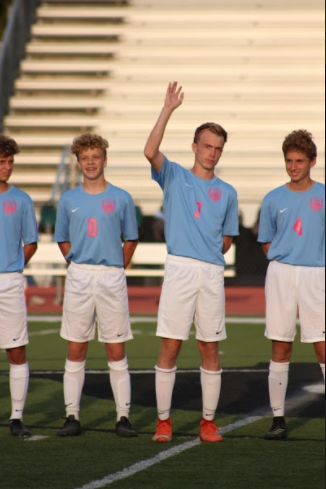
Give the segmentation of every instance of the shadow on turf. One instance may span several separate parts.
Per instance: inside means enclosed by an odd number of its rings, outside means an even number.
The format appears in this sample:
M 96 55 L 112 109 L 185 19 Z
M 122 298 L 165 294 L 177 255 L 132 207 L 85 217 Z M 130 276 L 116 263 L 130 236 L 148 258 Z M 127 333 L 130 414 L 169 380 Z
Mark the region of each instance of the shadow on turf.
M 253 440 L 263 440 L 267 443 L 272 443 L 276 440 L 269 441 L 265 440 L 263 436 L 237 435 L 224 435 L 223 437 L 225 441 L 230 440 L 244 439 Z M 114 430 L 105 429 L 87 428 L 83 428 L 83 433 L 88 433 L 107 434 L 117 436 Z M 290 438 L 278 441 L 283 443 L 300 442 L 308 442 L 306 441 L 325 443 L 325 440 L 321 439 L 307 438 L 302 439 L 298 438 Z M 192 439 L 197 439 L 198 435 L 180 432 L 174 432 L 174 440 L 170 443 L 172 444 L 182 438 L 191 440 Z M 60 427 L 52 427 L 36 425 L 29 425 L 29 429 L 33 430 L 54 431 L 56 432 Z M 140 436 L 152 437 L 153 432 L 143 431 L 137 431 Z M 306 423 L 297 423 L 296 420 L 293 420 L 292 427 L 293 430 L 304 425 Z M 4 428 L 7 429 L 9 425 L 0 424 L 0 428 Z M 292 426 L 290 422 L 288 426 Z M 290 431 L 292 431 L 290 427 Z M 8 433 L 9 436 L 9 430 Z
M 254 370 L 268 370 L 268 364 L 260 364 L 248 373 L 244 373 L 230 369 L 223 374 L 223 384 L 219 408 L 219 414 L 236 415 L 245 415 L 264 408 L 269 405 L 268 384 L 266 372 L 258 372 Z M 202 411 L 202 395 L 199 373 L 178 374 L 173 399 L 173 409 L 185 411 Z M 155 379 L 155 374 L 132 374 L 133 405 L 141 407 L 144 411 L 144 423 L 148 424 L 148 416 L 146 416 L 146 408 L 156 408 Z M 288 390 L 288 399 L 295 395 L 308 385 L 321 382 L 322 379 L 319 366 L 315 364 L 291 364 L 290 378 Z M 113 397 L 109 383 L 107 372 L 97 375 L 87 375 L 83 392 L 87 395 L 95 398 L 113 401 Z M 321 395 L 311 394 L 311 402 L 296 407 L 291 405 L 287 415 L 291 417 L 314 418 L 325 418 L 325 406 L 320 401 Z M 62 383 L 63 378 L 62 374 L 52 374 L 47 376 L 40 375 L 36 377 L 53 380 Z M 182 428 L 186 431 L 197 427 L 192 425 Z

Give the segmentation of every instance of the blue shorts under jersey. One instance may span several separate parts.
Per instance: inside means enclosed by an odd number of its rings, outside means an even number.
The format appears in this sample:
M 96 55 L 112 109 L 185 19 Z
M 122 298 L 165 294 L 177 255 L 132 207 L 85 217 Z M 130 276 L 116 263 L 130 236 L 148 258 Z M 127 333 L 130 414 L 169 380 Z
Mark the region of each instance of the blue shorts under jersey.
M 33 203 L 31 199 L 26 193 L 15 187 L 11 186 L 7 192 L 0 194 L 0 273 L 9 273 L 22 272 L 24 268 L 25 262 L 23 244 L 26 245 L 38 242 L 38 238 L 37 225 Z
M 135 207 L 131 196 L 123 190 L 110 184 L 106 190 L 99 194 L 91 194 L 84 192 L 82 185 L 67 192 L 61 197 L 58 209 L 55 236 L 55 242 L 71 242 L 71 249 L 66 259 L 77 264 L 84 264 L 110 266 L 122 268 L 124 265 L 122 241 L 134 241 L 138 239 L 138 231 Z
M 223 254 L 223 236 L 237 236 L 239 232 L 238 207 L 237 194 L 233 187 L 216 177 L 209 181 L 198 178 L 192 172 L 166 159 L 158 175 L 152 168 L 152 178 L 159 183 L 164 193 L 165 230 L 168 250 L 169 254 L 198 260 L 218 265 L 225 266 L 225 260 Z
M 302 193 L 290 191 L 286 185 L 276 189 L 268 194 L 264 199 L 261 211 L 259 235 L 258 241 L 262 243 L 272 243 L 268 255 L 269 260 L 295 266 L 320 267 L 325 267 L 325 185 L 316 182 L 310 190 Z

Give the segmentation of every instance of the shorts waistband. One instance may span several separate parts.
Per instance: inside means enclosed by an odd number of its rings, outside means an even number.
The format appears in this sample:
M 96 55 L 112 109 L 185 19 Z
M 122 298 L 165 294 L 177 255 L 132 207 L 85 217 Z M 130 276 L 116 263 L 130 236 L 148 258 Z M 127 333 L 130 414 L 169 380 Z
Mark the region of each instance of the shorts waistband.
M 168 255 L 167 259 L 167 263 L 175 263 L 192 266 L 202 267 L 206 267 L 215 268 L 213 269 L 219 268 L 224 269 L 224 267 L 220 265 L 210 263 L 199 260 L 193 259 L 194 258 L 183 257 L 172 255 Z
M 0 278 L 18 277 L 22 277 L 23 275 L 23 273 L 21 272 L 11 272 L 1 273 L 0 271 Z
M 321 273 L 325 271 L 325 267 L 316 267 L 300 265 L 294 265 L 288 264 L 274 260 L 270 262 L 269 266 L 272 267 L 277 267 L 290 270 L 305 271 L 311 270 L 316 271 L 320 271 Z
M 95 273 L 98 272 L 104 272 L 111 273 L 119 271 L 123 271 L 124 273 L 124 268 L 109 266 L 99 265 L 81 264 L 77 264 L 73 262 L 72 261 L 69 267 L 69 268 L 73 269 L 78 270 Z

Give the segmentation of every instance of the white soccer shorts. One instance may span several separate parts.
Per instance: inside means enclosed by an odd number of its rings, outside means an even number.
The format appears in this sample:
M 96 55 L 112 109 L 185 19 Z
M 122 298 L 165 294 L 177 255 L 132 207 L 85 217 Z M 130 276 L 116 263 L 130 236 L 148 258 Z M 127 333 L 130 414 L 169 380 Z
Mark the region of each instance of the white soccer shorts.
M 165 269 L 165 276 L 160 303 L 157 336 L 165 338 L 185 341 L 189 339 L 191 327 L 194 321 L 197 331 L 197 340 L 209 343 L 226 340 L 225 310 L 224 267 L 211 264 L 192 259 L 168 255 Z
M 0 349 L 12 349 L 26 346 L 29 342 L 27 324 L 27 312 L 24 285 L 24 276 L 20 273 L 0 273 Z
M 266 282 L 266 337 L 272 340 L 284 342 L 293 342 L 296 335 L 296 324 L 298 309 L 301 326 L 301 341 L 304 343 L 315 343 L 325 341 L 325 268 L 293 266 L 274 261 L 269 264 Z
M 66 340 L 78 343 L 86 343 L 96 338 L 96 322 L 98 326 L 98 335 L 100 343 L 111 344 L 123 343 L 133 339 L 130 322 L 127 287 L 125 271 L 121 268 L 90 265 L 80 265 L 72 263 L 69 267 L 66 282 L 61 335 Z

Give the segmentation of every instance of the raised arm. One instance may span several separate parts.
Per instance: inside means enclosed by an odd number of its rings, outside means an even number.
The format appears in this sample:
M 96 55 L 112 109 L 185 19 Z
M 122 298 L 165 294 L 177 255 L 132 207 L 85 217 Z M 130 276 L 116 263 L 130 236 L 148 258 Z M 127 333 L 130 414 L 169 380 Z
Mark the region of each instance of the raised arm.
M 182 87 L 178 87 L 178 82 L 173 83 L 170 83 L 167 92 L 164 107 L 154 128 L 147 142 L 144 153 L 156 172 L 159 173 L 164 162 L 164 155 L 160 152 L 160 148 L 165 132 L 168 123 L 174 111 L 183 104 L 184 94 L 182 91 Z

